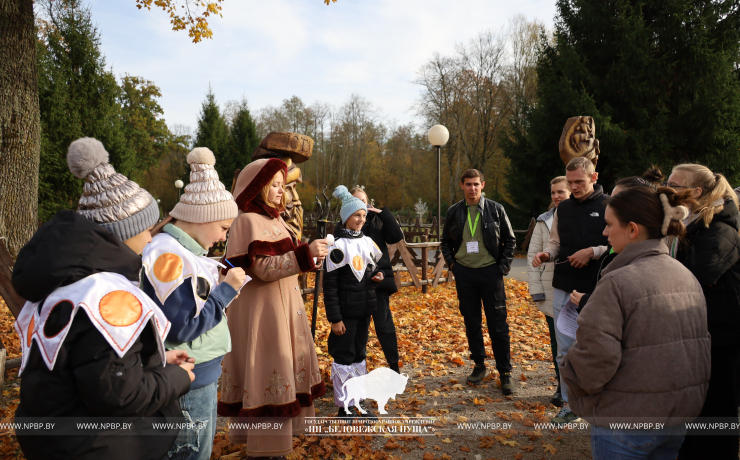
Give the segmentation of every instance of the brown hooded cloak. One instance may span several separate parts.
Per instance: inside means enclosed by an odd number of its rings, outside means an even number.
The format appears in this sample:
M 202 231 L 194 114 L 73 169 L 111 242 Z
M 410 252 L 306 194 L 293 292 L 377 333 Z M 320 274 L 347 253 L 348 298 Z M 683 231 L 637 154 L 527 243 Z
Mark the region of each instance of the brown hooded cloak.
M 288 455 L 292 450 L 292 435 L 304 431 L 306 418 L 315 416 L 313 400 L 324 395 L 326 390 L 320 374 L 314 343 L 306 316 L 296 275 L 316 269 L 307 244 L 299 244 L 293 232 L 280 217 L 279 210 L 266 205 L 260 198 L 260 192 L 280 170 L 287 174 L 286 163 L 274 158 L 254 161 L 245 167 L 238 176 L 234 192 L 240 213 L 232 225 L 225 257 L 233 266 L 242 267 L 251 278 L 228 309 L 228 324 L 232 339 L 232 351 L 224 357 L 223 374 L 218 410 L 219 415 L 241 418 L 232 422 L 273 423 L 269 429 L 230 429 L 230 442 L 247 444 L 247 454 L 254 457 Z M 276 423 L 281 424 L 279 429 L 274 429 Z

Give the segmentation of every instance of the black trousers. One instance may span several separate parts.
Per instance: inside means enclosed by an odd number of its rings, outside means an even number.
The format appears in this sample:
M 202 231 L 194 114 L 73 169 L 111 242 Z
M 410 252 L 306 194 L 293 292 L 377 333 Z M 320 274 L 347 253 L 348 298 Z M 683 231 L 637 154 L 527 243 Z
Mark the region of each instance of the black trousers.
M 341 365 L 349 365 L 362 362 L 366 359 L 370 316 L 362 318 L 344 318 L 343 322 L 347 331 L 342 335 L 337 335 L 331 332 L 328 339 L 328 351 L 335 362 Z
M 696 422 L 723 422 L 738 423 L 738 391 L 740 387 L 738 377 L 740 361 L 740 347 L 711 347 L 711 371 L 708 391 L 703 408 Z M 740 446 L 740 432 L 736 429 L 729 429 L 723 430 L 688 430 L 686 436 L 678 454 L 678 460 L 695 459 L 710 459 L 714 460 L 737 459 Z
M 376 289 L 376 310 L 372 315 L 373 320 L 377 337 L 383 351 L 386 361 L 390 364 L 396 364 L 399 360 L 399 356 L 397 339 L 395 326 L 389 304 L 390 293 L 382 290 Z
M 476 269 L 465 267 L 456 262 L 453 267 L 453 272 L 455 276 L 460 311 L 464 319 L 468 343 L 471 354 L 470 358 L 477 364 L 483 364 L 486 357 L 486 352 L 483 337 L 481 303 L 485 314 L 490 338 L 497 369 L 501 373 L 511 372 L 512 368 L 511 362 L 509 328 L 507 321 L 506 299 L 502 273 L 499 268 L 494 265 Z

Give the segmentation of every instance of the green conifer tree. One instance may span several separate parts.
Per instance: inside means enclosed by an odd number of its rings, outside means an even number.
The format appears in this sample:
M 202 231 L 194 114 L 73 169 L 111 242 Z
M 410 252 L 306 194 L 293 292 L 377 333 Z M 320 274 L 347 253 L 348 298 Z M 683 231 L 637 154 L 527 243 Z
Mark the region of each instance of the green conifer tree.
M 42 32 L 37 49 L 39 98 L 41 125 L 41 142 L 39 182 L 39 221 L 45 221 L 61 208 L 76 209 L 83 181 L 74 177 L 67 168 L 66 159 L 67 149 L 71 142 L 80 137 L 93 137 L 101 141 L 110 155 L 110 162 L 120 173 L 129 174 L 135 169 L 135 153 L 127 142 L 123 131 L 120 107 L 117 100 L 121 91 L 112 72 L 106 68 L 105 60 L 100 50 L 100 35 L 92 21 L 90 9 L 73 0 L 51 10 L 47 29 Z
M 243 169 L 245 165 L 251 162 L 251 157 L 252 153 L 259 144 L 261 140 L 256 129 L 256 124 L 250 113 L 246 98 L 242 98 L 230 127 L 229 142 L 229 157 L 225 159 L 221 169 L 220 177 L 226 186 L 230 187 L 234 172 L 238 169 Z
M 602 154 L 598 162 L 599 181 L 608 192 L 618 178 L 642 173 L 651 164 L 657 164 L 669 173 L 672 165 L 695 161 L 726 175 L 733 184 L 740 180 L 740 82 L 737 63 L 740 52 L 740 13 L 735 2 L 664 0 L 558 0 L 555 41 L 551 43 L 543 37 L 537 69 L 538 79 L 537 101 L 528 111 L 526 133 L 516 132 L 504 147 L 513 169 L 507 185 L 522 213 L 530 216 L 548 208 L 548 180 L 565 172 L 558 153 L 558 141 L 567 117 L 589 115 L 594 117 Z
M 215 169 L 219 174 L 220 179 L 228 186 L 234 170 L 229 171 L 224 167 L 233 164 L 229 148 L 229 131 L 227 122 L 221 112 L 214 95 L 210 84 L 205 101 L 203 101 L 201 111 L 198 117 L 194 146 L 192 147 L 207 147 L 213 152 L 216 159 Z

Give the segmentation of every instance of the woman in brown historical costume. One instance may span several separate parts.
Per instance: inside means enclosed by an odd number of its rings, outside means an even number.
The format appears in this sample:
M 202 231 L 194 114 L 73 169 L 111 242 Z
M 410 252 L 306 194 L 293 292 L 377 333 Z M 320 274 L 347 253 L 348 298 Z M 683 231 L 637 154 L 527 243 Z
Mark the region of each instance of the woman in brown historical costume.
M 246 444 L 248 457 L 281 457 L 292 452 L 292 436 L 305 430 L 305 418 L 315 416 L 313 400 L 325 394 L 325 386 L 321 378 L 317 358 L 296 275 L 313 270 L 327 253 L 325 240 L 316 240 L 310 245 L 301 243 L 279 215 L 284 203 L 283 187 L 288 168 L 283 161 L 274 158 L 257 160 L 246 166 L 239 175 L 234 192 L 240 212 L 231 228 L 224 264 L 243 268 L 253 279 L 245 285 L 228 310 L 228 324 L 232 339 L 232 351 L 225 356 L 218 414 L 230 417 L 230 422 L 261 423 L 261 429 L 230 429 L 230 442 Z

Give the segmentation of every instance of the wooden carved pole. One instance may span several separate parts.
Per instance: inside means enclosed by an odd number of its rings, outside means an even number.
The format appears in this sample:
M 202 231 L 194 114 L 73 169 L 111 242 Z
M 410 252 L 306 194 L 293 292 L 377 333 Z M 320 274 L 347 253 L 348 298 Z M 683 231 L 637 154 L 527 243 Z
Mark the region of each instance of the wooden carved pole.
M 325 185 L 321 192 L 324 199 L 324 203 L 321 202 L 318 192 L 316 195 L 317 215 L 317 234 L 316 239 L 322 239 L 326 237 L 326 233 L 330 208 L 331 197 L 326 195 L 325 191 L 326 187 Z M 316 324 L 319 298 L 321 291 L 323 276 L 323 265 L 316 270 L 315 281 L 312 315 L 311 329 L 312 337 L 315 339 Z

